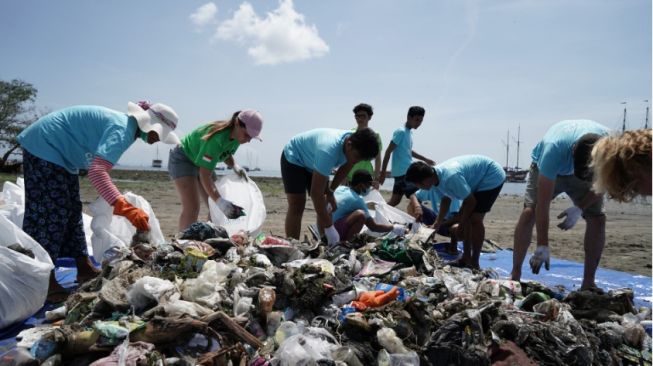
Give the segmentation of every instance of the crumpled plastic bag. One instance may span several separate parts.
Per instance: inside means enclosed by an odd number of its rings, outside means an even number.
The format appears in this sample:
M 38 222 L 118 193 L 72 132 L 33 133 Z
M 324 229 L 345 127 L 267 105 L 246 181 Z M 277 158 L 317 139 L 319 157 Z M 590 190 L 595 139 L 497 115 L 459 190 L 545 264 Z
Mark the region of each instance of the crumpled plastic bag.
M 127 294 L 127 298 L 130 304 L 138 311 L 145 309 L 154 303 L 157 304 L 161 302 L 166 302 L 179 299 L 180 295 L 176 287 L 172 282 L 155 277 L 146 276 L 137 280 Z
M 182 286 L 182 298 L 188 301 L 195 302 L 201 305 L 211 308 L 215 308 L 219 302 L 223 300 L 227 295 L 225 289 L 227 277 L 231 271 L 236 269 L 236 265 L 208 260 L 204 265 L 200 274 L 194 279 L 187 279 Z

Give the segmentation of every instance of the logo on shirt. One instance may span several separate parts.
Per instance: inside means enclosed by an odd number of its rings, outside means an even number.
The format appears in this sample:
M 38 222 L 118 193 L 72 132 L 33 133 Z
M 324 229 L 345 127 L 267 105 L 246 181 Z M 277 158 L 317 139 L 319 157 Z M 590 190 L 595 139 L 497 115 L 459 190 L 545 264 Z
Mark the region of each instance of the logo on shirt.
M 212 159 L 213 158 L 209 155 L 203 155 L 203 161 L 208 162 L 206 163 L 211 163 Z

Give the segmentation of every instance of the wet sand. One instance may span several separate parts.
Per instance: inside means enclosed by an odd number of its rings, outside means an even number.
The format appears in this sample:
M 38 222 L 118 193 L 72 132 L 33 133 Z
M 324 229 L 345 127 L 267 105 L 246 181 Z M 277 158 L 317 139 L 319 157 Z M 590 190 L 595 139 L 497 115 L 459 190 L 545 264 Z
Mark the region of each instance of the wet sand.
M 601 262 L 601 267 L 651 276 L 652 243 L 651 238 L 651 204 L 621 204 L 611 201 L 606 201 L 607 224 L 606 231 L 606 244 Z M 152 205 L 166 237 L 174 236 L 177 231 L 178 218 L 181 208 L 176 191 L 166 172 L 153 172 L 114 170 L 111 175 L 120 190 L 130 190 L 145 197 Z M 560 221 L 554 217 L 572 204 L 567 198 L 558 198 L 551 205 L 551 226 L 549 234 L 553 256 L 581 262 L 584 258 L 583 239 L 585 228 L 585 220 L 580 220 L 574 228 L 564 232 L 555 226 Z M 486 237 L 504 248 L 512 248 L 514 227 L 522 209 L 522 197 L 501 195 L 486 218 Z M 267 210 L 267 217 L 263 228 L 265 232 L 280 236 L 284 236 L 284 223 L 287 204 L 281 180 L 277 178 L 253 178 L 263 193 Z M 97 194 L 86 178 L 82 178 L 80 183 L 85 210 L 87 204 L 96 198 Z M 315 213 L 309 198 L 302 225 L 302 234 L 308 235 L 307 225 L 315 221 Z M 208 217 L 208 209 L 203 205 L 200 214 L 201 219 Z M 404 199 L 398 206 L 404 210 L 408 200 Z M 3 176 L 4 179 L 15 181 L 13 177 Z

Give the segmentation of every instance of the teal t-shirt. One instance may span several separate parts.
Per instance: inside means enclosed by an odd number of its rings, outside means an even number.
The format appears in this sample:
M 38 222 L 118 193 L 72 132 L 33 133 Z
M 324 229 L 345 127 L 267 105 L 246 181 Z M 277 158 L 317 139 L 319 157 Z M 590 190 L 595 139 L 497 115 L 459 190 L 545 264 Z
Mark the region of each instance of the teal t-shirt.
M 332 213 L 332 219 L 334 222 L 350 214 L 354 211 L 359 209 L 364 211 L 366 219 L 367 218 L 371 217 L 365 201 L 361 196 L 348 186 L 339 186 L 334 193 L 334 197 L 338 208 Z
M 437 214 L 439 211 L 441 199 L 444 197 L 435 187 L 431 187 L 429 190 L 419 189 L 415 194 L 419 202 L 430 201 L 433 210 Z M 457 199 L 452 199 L 449 209 L 444 219 L 450 219 L 452 216 L 460 211 L 461 204 L 461 200 Z
M 437 165 L 433 168 L 439 179 L 439 184 L 435 187 L 441 194 L 453 199 L 463 200 L 471 194 L 475 192 L 490 190 L 500 186 L 505 180 L 505 173 L 500 164 L 485 156 L 481 155 L 464 155 L 449 159 Z
M 392 161 L 391 174 L 393 177 L 397 177 L 405 175 L 412 161 L 412 148 L 413 144 L 412 137 L 412 129 L 403 126 L 402 128 L 395 130 L 393 134 L 392 141 L 396 146 L 392 153 Z
M 609 135 L 610 129 L 594 121 L 588 120 L 566 120 L 554 124 L 545 134 L 541 141 L 536 145 L 531 154 L 532 161 L 537 164 L 540 174 L 548 178 L 553 180 L 559 175 L 572 175 L 574 172 L 573 155 L 573 148 L 576 142 L 584 135 L 592 133 L 604 136 Z
M 63 167 L 72 174 L 78 174 L 79 169 L 87 169 L 95 157 L 99 157 L 115 165 L 120 157 L 134 142 L 138 126 L 136 120 L 124 113 L 100 106 L 73 106 L 50 113 L 36 121 L 19 134 L 18 141 L 23 149 L 40 158 Z
M 315 129 L 296 135 L 288 142 L 284 148 L 284 154 L 286 159 L 291 163 L 305 168 L 311 171 L 316 171 L 320 174 L 327 177 L 331 174 L 331 170 L 342 165 L 346 162 L 346 158 L 343 148 L 345 138 L 352 134 L 352 131 L 324 128 Z

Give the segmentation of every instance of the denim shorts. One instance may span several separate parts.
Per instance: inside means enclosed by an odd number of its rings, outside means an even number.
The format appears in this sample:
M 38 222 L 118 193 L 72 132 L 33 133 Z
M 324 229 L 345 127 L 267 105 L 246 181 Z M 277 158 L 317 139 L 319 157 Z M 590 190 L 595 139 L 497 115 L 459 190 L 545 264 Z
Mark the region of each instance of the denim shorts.
M 190 176 L 199 177 L 199 167 L 194 164 L 187 156 L 181 146 L 182 145 L 177 145 L 176 147 L 170 150 L 168 164 L 168 171 L 171 179 L 174 180 L 178 178 Z M 215 175 L 215 172 L 212 173 Z

